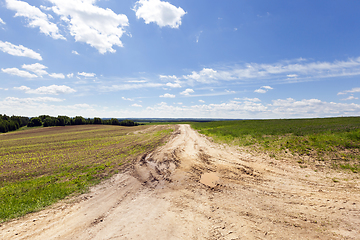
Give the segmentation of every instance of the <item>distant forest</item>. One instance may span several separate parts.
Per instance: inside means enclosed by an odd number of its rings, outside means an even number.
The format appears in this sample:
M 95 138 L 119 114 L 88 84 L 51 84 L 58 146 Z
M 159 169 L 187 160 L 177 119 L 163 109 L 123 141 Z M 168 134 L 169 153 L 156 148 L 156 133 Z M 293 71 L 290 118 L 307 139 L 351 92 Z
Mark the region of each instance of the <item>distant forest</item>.
M 136 126 L 140 124 L 131 120 L 127 120 L 119 121 L 118 119 L 114 118 L 103 120 L 100 118 L 88 118 L 86 119 L 81 116 L 77 116 L 73 118 L 66 116 L 62 116 L 54 117 L 47 115 L 43 115 L 36 117 L 28 118 L 30 117 L 16 116 L 9 116 L 0 114 L 0 133 L 6 133 L 4 132 L 14 131 L 20 128 L 25 126 L 30 127 L 35 127 L 44 126 L 42 127 L 59 126 L 75 125 L 96 124 L 116 125 L 123 126 Z

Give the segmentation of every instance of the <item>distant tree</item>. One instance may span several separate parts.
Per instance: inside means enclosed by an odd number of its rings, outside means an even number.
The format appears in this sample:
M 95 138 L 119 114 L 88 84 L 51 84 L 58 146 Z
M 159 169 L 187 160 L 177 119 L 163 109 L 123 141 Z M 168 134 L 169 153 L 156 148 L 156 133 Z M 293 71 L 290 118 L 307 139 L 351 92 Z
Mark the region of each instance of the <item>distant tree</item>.
M 33 119 L 32 117 L 27 125 L 29 127 L 42 126 L 42 122 L 40 118 L 38 117 L 33 117 Z
M 102 124 L 102 119 L 100 118 L 95 117 L 93 120 L 93 124 Z
M 120 125 L 120 124 L 119 120 L 115 118 L 111 118 L 110 120 L 110 124 L 113 125 Z
M 48 117 L 43 120 L 43 125 L 44 127 L 57 126 L 57 122 L 58 122 L 57 118 L 53 117 Z
M 120 125 L 123 126 L 137 126 L 138 124 L 131 120 L 124 120 L 120 122 Z
M 81 125 L 86 124 L 86 120 L 81 116 L 77 116 L 72 120 L 74 120 L 73 123 L 75 125 Z
M 71 118 L 67 116 L 60 116 L 60 114 L 57 118 L 57 126 L 62 126 L 71 125 Z

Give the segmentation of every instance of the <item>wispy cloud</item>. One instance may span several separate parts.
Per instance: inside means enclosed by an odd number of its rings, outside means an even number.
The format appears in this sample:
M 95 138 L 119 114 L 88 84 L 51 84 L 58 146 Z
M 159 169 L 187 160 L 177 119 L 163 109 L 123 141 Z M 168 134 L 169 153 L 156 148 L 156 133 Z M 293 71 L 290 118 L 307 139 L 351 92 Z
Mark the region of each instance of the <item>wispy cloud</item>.
M 100 89 L 100 91 L 106 92 L 121 91 L 134 89 L 149 88 L 161 87 L 165 85 L 164 84 L 158 83 L 140 83 L 138 84 L 123 84 L 107 86 L 102 86 L 98 89 Z
M 350 96 L 348 98 L 342 99 L 340 100 L 346 101 L 351 100 L 355 100 L 360 99 L 358 97 Z
M 19 56 L 28 57 L 33 59 L 42 60 L 42 58 L 40 54 L 30 49 L 25 47 L 22 45 L 15 45 L 9 42 L 6 42 L 0 41 L 0 50 L 11 55 L 15 56 Z
M 78 72 L 79 77 L 80 76 L 87 77 L 93 77 L 97 74 L 93 73 L 79 72 Z
M 37 78 L 38 76 L 34 74 L 32 74 L 26 71 L 21 70 L 17 68 L 9 68 L 3 69 L 2 67 L 2 72 L 12 75 L 13 75 L 25 78 Z
M 268 91 L 274 89 L 272 87 L 268 86 L 264 86 L 260 87 L 260 88 L 255 90 L 254 92 L 259 93 L 266 93 Z
M 13 89 L 25 91 L 25 93 L 32 94 L 43 94 L 52 95 L 67 94 L 76 92 L 76 90 L 64 85 L 58 86 L 60 85 L 53 85 L 49 86 L 43 86 L 36 89 L 32 89 L 26 86 L 16 87 Z
M 134 99 L 122 97 L 123 100 L 128 101 L 134 101 Z
M 357 88 L 353 88 L 350 90 L 346 90 L 338 93 L 337 95 L 343 95 L 349 93 L 356 93 L 360 92 L 360 88 L 358 86 Z
M 296 82 L 316 80 L 316 79 L 323 78 L 360 75 L 360 57 L 356 58 L 352 58 L 345 61 L 323 62 L 310 62 L 302 58 L 289 61 L 283 61 L 271 64 L 248 63 L 243 65 L 224 66 L 218 69 L 208 68 L 204 68 L 199 71 L 194 71 L 190 74 L 177 77 L 179 79 L 186 79 L 190 84 L 199 83 L 211 83 L 225 81 L 234 81 L 246 83 L 250 80 L 259 82 L 264 81 L 283 82 L 287 83 Z

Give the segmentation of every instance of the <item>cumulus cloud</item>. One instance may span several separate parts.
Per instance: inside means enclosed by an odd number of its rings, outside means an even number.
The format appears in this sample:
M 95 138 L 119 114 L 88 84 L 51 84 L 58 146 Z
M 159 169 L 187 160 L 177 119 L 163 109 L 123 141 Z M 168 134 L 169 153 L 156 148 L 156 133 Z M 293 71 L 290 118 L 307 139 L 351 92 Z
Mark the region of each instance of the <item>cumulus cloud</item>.
M 72 53 L 76 55 L 80 55 L 79 54 L 77 51 L 73 50 Z
M 4 42 L 0 41 L 0 50 L 11 55 L 17 56 L 21 56 L 28 57 L 33 59 L 42 60 L 42 58 L 40 54 L 32 50 L 21 45 L 18 46 L 13 44 L 9 42 Z
M 127 16 L 123 14 L 117 14 L 108 8 L 101 8 L 95 5 L 96 0 L 48 0 L 55 5 L 52 8 L 54 13 L 60 16 L 62 20 L 66 23 L 71 35 L 75 38 L 75 41 L 86 43 L 95 48 L 102 54 L 109 52 L 113 53 L 117 51 L 113 47 L 114 45 L 122 47 L 123 45 L 120 39 L 125 32 L 125 29 L 129 24 Z
M 43 94 L 52 95 L 67 94 L 76 92 L 76 90 L 64 85 L 58 86 L 60 85 L 53 85 L 46 87 L 47 86 L 43 86 L 36 89 L 32 89 L 26 86 L 14 87 L 14 89 L 19 90 L 25 91 L 25 93 L 32 94 Z
M 26 78 L 34 78 L 38 77 L 37 75 L 33 74 L 30 73 L 26 71 L 20 70 L 17 68 L 9 68 L 3 69 L 2 67 L 2 72 L 12 75 L 13 75 Z
M 337 95 L 343 95 L 349 93 L 356 93 L 360 92 L 360 88 L 353 88 L 350 90 L 343 91 L 338 93 Z
M 142 105 L 134 103 L 135 104 L 133 104 L 130 106 L 137 107 L 142 107 Z
M 269 90 L 274 89 L 272 87 L 268 86 L 264 86 L 260 87 L 260 88 L 255 90 L 254 92 L 259 93 L 265 93 Z
M 204 103 L 206 102 L 203 100 L 199 100 L 199 102 Z
M 158 97 L 167 98 L 175 98 L 175 95 L 167 93 L 163 94 L 165 95 L 161 95 Z
M 34 63 L 36 64 L 32 64 L 26 65 L 28 64 L 23 64 L 22 67 L 23 68 L 34 73 L 39 76 L 47 75 L 49 73 L 43 69 L 46 69 L 47 67 L 42 64 L 38 63 Z
M 80 76 L 89 77 L 93 77 L 97 74 L 94 73 L 92 73 L 80 72 L 82 73 L 78 72 L 79 77 Z
M 156 23 L 159 27 L 163 27 L 168 26 L 172 28 L 178 28 L 181 24 L 181 19 L 186 13 L 181 7 L 177 7 L 173 5 L 168 2 L 157 0 L 139 0 L 135 5 L 134 10 L 138 19 L 143 18 L 146 24 L 150 24 L 152 22 Z
M 75 75 L 72 73 L 70 73 L 66 75 L 68 78 L 71 78 Z
M 26 18 L 28 22 L 28 26 L 34 28 L 39 27 L 40 31 L 46 35 L 50 36 L 55 39 L 65 39 L 59 32 L 57 25 L 49 21 L 49 19 L 48 15 L 44 13 L 38 8 L 27 3 L 27 2 L 15 0 L 6 0 L 6 7 L 11 10 L 16 11 L 15 17 L 24 17 Z
M 0 24 L 6 25 L 4 24 L 6 24 L 0 17 Z
M 187 96 L 191 94 L 189 93 L 194 93 L 194 90 L 192 89 L 187 89 L 185 90 L 179 94 Z

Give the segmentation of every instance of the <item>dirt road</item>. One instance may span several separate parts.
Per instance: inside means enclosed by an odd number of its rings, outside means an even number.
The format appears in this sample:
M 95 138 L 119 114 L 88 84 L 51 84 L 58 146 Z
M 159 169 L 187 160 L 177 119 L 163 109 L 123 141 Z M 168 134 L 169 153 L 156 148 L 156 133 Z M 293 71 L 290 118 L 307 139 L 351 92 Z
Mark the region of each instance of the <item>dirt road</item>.
M 299 168 L 295 161 L 276 160 L 263 155 L 252 155 L 229 147 L 218 145 L 201 136 L 187 125 L 180 125 L 177 131 L 169 142 L 152 153 L 145 155 L 124 172 L 92 188 L 90 192 L 70 201 L 64 201 L 46 210 L 3 224 L 0 228 L 0 239 L 360 239 L 360 188 L 358 174 L 349 174 L 332 171 L 315 171 L 309 168 Z

